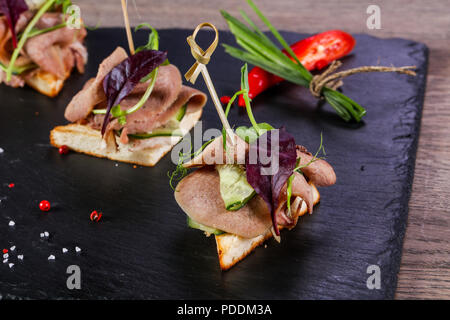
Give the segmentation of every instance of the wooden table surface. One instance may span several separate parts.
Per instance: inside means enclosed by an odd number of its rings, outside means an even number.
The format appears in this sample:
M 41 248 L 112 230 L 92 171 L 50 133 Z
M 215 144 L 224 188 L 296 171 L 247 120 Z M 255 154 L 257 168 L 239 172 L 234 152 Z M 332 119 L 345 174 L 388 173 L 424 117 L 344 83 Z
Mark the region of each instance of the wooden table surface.
M 430 49 L 430 61 L 427 87 L 412 194 L 410 202 L 410 210 L 396 297 L 400 299 L 450 299 L 450 293 L 450 193 L 450 27 L 450 19 L 449 0 L 420 1 L 416 0 L 379 0 L 375 1 L 345 0 L 340 1 L 330 0 L 255 0 L 265 14 L 278 29 L 307 33 L 315 33 L 331 29 L 340 29 L 352 33 L 366 33 L 380 37 L 402 37 L 426 43 Z M 128 4 L 131 24 L 136 25 L 142 22 L 148 22 L 158 29 L 174 27 L 193 28 L 200 22 L 209 21 L 221 29 L 228 29 L 218 10 L 222 8 L 237 14 L 240 7 L 250 12 L 244 0 L 213 1 L 209 0 L 129 0 Z M 74 0 L 81 8 L 82 17 L 87 25 L 95 26 L 98 22 L 101 27 L 124 25 L 119 0 L 102 1 L 101 5 L 89 0 Z M 377 4 L 381 10 L 381 30 L 369 30 L 366 25 L 367 16 L 366 9 L 371 4 Z

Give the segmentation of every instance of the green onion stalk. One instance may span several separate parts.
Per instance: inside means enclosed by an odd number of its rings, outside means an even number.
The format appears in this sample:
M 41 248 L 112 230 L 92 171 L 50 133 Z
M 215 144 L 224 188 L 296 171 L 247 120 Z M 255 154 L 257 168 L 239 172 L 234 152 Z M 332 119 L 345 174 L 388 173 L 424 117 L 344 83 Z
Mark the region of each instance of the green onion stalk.
M 38 66 L 33 63 L 31 63 L 26 65 L 18 67 L 19 66 L 14 66 L 12 70 L 12 74 L 14 75 L 18 75 L 24 72 L 37 67 Z M 0 62 L 0 69 L 6 73 L 8 69 L 8 67 L 4 65 Z
M 248 142 L 250 142 L 244 137 L 251 133 L 257 137 L 258 137 L 268 131 L 273 129 L 273 127 L 266 123 L 257 123 L 254 117 L 251 107 L 249 95 L 248 72 L 248 65 L 245 63 L 241 70 L 241 90 L 235 93 L 230 100 L 227 105 L 225 115 L 227 118 L 232 105 L 237 97 L 242 94 L 243 98 L 244 96 L 245 105 L 248 117 L 253 127 L 248 128 L 244 126 L 236 128 L 236 132 L 238 136 L 243 135 L 240 137 Z M 224 150 L 227 150 L 226 145 L 226 132 L 224 128 L 222 129 L 223 143 Z
M 257 123 L 253 115 L 253 113 L 250 104 L 250 100 L 248 92 L 249 92 L 248 75 L 248 66 L 246 62 L 243 67 L 241 69 L 241 87 L 244 91 L 243 96 L 245 103 L 246 109 L 248 116 L 249 119 L 252 125 L 256 132 L 260 135 L 264 133 Z
M 283 53 L 256 25 L 242 9 L 240 13 L 247 25 L 225 11 L 220 12 L 228 24 L 231 32 L 235 37 L 237 44 L 242 48 L 240 49 L 223 43 L 226 52 L 232 56 L 245 62 L 250 63 L 293 83 L 309 88 L 310 84 L 313 79 L 313 75 L 303 66 L 293 51 L 285 40 L 277 30 L 255 5 L 252 0 L 247 0 L 249 5 L 285 50 L 287 54 Z M 334 108 L 338 115 L 346 121 L 354 120 L 359 122 L 365 114 L 366 110 L 354 101 L 341 93 L 328 87 L 324 87 L 321 93 L 328 103 Z M 249 99 L 244 95 L 244 100 L 247 104 Z
M 27 39 L 49 32 L 57 30 L 63 28 L 67 26 L 67 22 L 66 21 L 62 23 L 48 28 L 42 29 L 32 29 L 29 34 L 28 33 Z M 19 40 L 23 35 L 23 33 L 19 35 Z

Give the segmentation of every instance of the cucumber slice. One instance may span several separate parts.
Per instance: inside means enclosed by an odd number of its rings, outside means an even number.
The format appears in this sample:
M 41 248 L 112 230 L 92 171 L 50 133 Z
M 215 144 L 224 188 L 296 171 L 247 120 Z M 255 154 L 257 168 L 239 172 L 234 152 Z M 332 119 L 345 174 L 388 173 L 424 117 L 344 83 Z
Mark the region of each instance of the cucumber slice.
M 175 118 L 177 121 L 181 121 L 185 115 L 186 113 L 187 107 L 187 103 L 183 105 L 180 109 L 175 116 Z
M 187 219 L 187 223 L 189 227 L 203 231 L 210 234 L 219 235 L 224 233 L 226 233 L 222 231 L 211 227 L 206 226 L 195 221 L 188 216 Z
M 248 143 L 250 144 L 257 140 L 260 134 L 261 136 L 265 131 L 270 131 L 274 129 L 270 124 L 264 123 L 259 123 L 258 126 L 261 131 L 259 135 L 256 131 L 254 127 L 250 127 L 242 126 L 236 128 L 235 132 L 240 138 L 244 140 Z
M 227 210 L 232 211 L 238 210 L 244 206 L 248 201 L 254 197 L 256 193 L 247 181 L 245 172 L 241 165 L 216 165 L 216 170 L 218 171 L 220 179 L 220 192 L 223 200 L 225 204 Z
M 127 135 L 131 138 L 138 139 L 146 139 L 155 137 L 166 136 L 177 136 L 181 137 L 183 136 L 179 130 L 179 123 L 184 117 L 186 113 L 187 107 L 187 103 L 180 108 L 180 109 L 174 117 L 174 118 L 168 121 L 168 127 L 164 128 L 160 128 L 156 129 L 149 133 L 145 133 L 131 134 Z
M 181 132 L 177 129 L 156 129 L 149 133 L 133 134 L 131 134 L 127 135 L 131 138 L 138 139 L 146 139 L 155 137 L 166 136 L 177 136 L 181 137 L 183 136 Z

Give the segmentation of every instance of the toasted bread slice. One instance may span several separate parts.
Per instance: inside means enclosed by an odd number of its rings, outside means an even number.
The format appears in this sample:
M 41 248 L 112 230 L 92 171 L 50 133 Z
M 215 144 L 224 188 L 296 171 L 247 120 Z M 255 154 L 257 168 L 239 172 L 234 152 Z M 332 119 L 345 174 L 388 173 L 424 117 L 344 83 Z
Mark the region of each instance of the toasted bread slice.
M 50 142 L 53 146 L 58 147 L 65 145 L 71 149 L 78 152 L 88 154 L 94 156 L 107 158 L 113 160 L 136 164 L 144 166 L 153 166 L 179 142 L 183 138 L 179 137 L 156 137 L 159 139 L 157 147 L 140 150 L 132 151 L 127 146 L 122 144 L 116 139 L 117 148 L 108 148 L 102 138 L 100 131 L 90 128 L 89 126 L 77 124 L 68 124 L 70 125 L 54 127 L 50 134 Z M 187 113 L 182 120 L 180 124 L 180 129 L 183 135 L 189 132 L 195 125 L 200 118 L 202 113 L 202 109 L 191 113 Z
M 263 243 L 273 235 L 269 229 L 266 234 L 249 239 L 228 233 L 215 236 L 220 266 L 222 270 L 226 270 L 230 268 L 250 254 L 255 248 Z M 311 184 L 313 191 L 313 200 L 315 206 L 320 200 L 320 195 L 316 187 Z M 300 216 L 304 215 L 308 210 L 305 201 L 301 202 Z
M 42 70 L 37 70 L 31 77 L 27 77 L 25 81 L 28 85 L 36 90 L 41 93 L 50 97 L 54 97 L 59 94 L 63 87 L 65 81 L 70 74 L 70 72 L 65 79 L 59 79 L 54 75 L 50 73 L 46 72 Z

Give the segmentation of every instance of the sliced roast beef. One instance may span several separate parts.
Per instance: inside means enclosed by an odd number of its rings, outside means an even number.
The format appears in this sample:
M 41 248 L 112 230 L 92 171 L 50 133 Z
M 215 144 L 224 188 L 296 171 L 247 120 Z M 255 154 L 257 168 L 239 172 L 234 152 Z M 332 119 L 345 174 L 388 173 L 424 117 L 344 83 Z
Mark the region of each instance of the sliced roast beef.
M 45 29 L 53 27 L 58 25 L 64 22 L 64 16 L 62 13 L 58 12 L 46 12 L 48 13 L 44 13 L 37 23 L 36 22 L 35 28 L 40 29 Z M 33 15 L 30 15 L 30 21 L 32 16 Z M 30 13 L 29 10 L 28 13 Z
M 136 132 L 142 132 L 139 130 L 144 130 L 143 132 L 148 132 L 166 123 L 176 115 L 180 109 L 182 107 L 187 104 L 186 113 L 187 114 L 195 112 L 202 108 L 206 104 L 207 96 L 202 92 L 196 89 L 186 86 L 182 85 L 181 89 L 176 100 L 172 104 L 166 111 L 158 114 L 151 126 L 145 128 L 139 127 L 135 127 L 134 130 Z M 128 129 L 132 131 L 133 127 L 127 126 Z
M 0 84 L 3 83 L 4 83 L 9 86 L 15 88 L 19 87 L 23 87 L 25 84 L 25 83 L 24 79 L 18 76 L 14 75 L 12 76 L 10 81 L 6 81 L 6 73 L 2 70 L 0 70 Z
M 307 182 L 303 175 L 297 172 L 294 173 L 294 178 L 292 182 L 292 195 L 296 197 L 301 197 L 305 202 L 307 206 L 309 214 L 310 212 L 310 215 L 313 211 L 314 200 L 313 197 L 312 189 L 311 185 Z
M 169 65 L 159 67 L 158 74 L 154 88 L 151 95 L 142 108 L 135 112 L 127 116 L 126 124 L 122 125 L 116 120 L 111 121 L 106 131 L 113 130 L 119 130 L 125 127 L 130 134 L 135 133 L 149 132 L 162 124 L 156 120 L 168 110 L 169 110 L 178 97 L 181 90 L 182 84 L 181 75 L 177 67 L 173 65 Z M 138 87 L 128 96 L 120 102 L 121 109 L 126 110 L 134 106 L 141 98 L 148 84 L 144 87 Z M 96 117 L 104 118 L 103 114 Z M 178 105 L 178 109 L 182 106 L 183 105 Z
M 178 98 L 164 111 L 160 111 L 159 113 L 151 112 L 152 104 L 147 101 L 142 108 L 127 117 L 127 122 L 125 125 L 121 125 L 116 119 L 112 121 L 107 130 L 122 130 L 120 138 L 121 142 L 125 144 L 129 143 L 128 134 L 147 133 L 159 128 L 163 127 L 173 118 L 186 103 L 186 114 L 194 112 L 203 107 L 206 103 L 207 98 L 205 94 L 200 91 L 183 85 L 180 90 Z M 148 146 L 154 145 L 154 143 L 144 139 L 133 142 L 133 150 L 139 150 L 144 149 Z M 96 115 L 95 118 L 95 127 L 100 129 L 103 122 L 104 117 Z M 137 99 L 130 101 L 128 97 L 124 99 L 126 104 L 129 104 L 127 108 L 131 107 L 139 100 Z
M 0 61 L 5 65 L 9 64 L 11 54 L 14 49 L 12 45 L 12 36 L 5 16 L 1 16 L 0 19 Z M 15 27 L 16 33 L 21 32 L 25 28 L 32 16 L 31 12 L 25 12 L 20 15 Z M 15 65 L 20 66 L 17 60 Z
M 249 150 L 248 144 L 237 136 L 237 143 L 232 147 L 227 138 L 227 151 L 224 151 L 222 137 L 217 138 L 212 142 L 197 156 L 184 164 L 185 168 L 200 167 L 207 165 L 224 164 L 244 164 L 246 156 Z M 300 159 L 299 166 L 306 166 L 301 169 L 302 173 L 313 183 L 318 186 L 330 186 L 336 183 L 336 175 L 331 165 L 323 159 L 316 159 L 312 161 L 314 157 L 302 146 L 297 146 L 297 159 Z M 308 183 L 303 176 L 297 173 L 296 176 L 296 190 L 302 192 Z M 309 205 L 307 205 L 310 211 L 313 208 Z
M 198 90 L 182 85 L 181 75 L 177 67 L 173 65 L 169 65 L 159 67 L 158 75 L 151 96 L 139 110 L 127 116 L 126 123 L 123 125 L 119 123 L 117 119 L 111 121 L 107 128 L 107 132 L 112 130 L 121 131 L 120 141 L 126 145 L 129 141 L 128 134 L 146 133 L 163 126 L 176 115 L 180 108 L 187 104 L 186 114 L 197 111 L 205 105 L 207 98 L 205 94 Z M 139 83 L 127 97 L 120 102 L 121 109 L 127 110 L 138 103 L 150 83 Z M 89 125 L 95 129 L 100 130 L 104 120 L 104 114 L 90 115 L 86 120 Z M 150 147 L 155 146 L 154 142 L 144 140 L 140 141 L 134 141 L 132 146 L 133 150 L 138 150 Z M 103 92 L 98 94 L 100 98 L 96 102 L 96 108 L 106 108 L 106 98 Z M 74 116 L 71 120 L 67 116 L 67 111 L 69 107 L 73 109 L 78 106 L 73 105 L 74 98 L 66 111 L 66 118 L 72 121 L 76 118 Z M 84 112 L 77 116 L 78 120 L 87 113 L 92 110 L 84 107 Z
M 64 81 L 70 74 L 75 65 L 80 73 L 84 73 L 84 66 L 87 61 L 87 51 L 85 47 L 82 43 L 87 33 L 85 28 L 75 29 L 70 29 L 67 27 L 63 27 L 28 39 L 14 65 L 18 67 L 28 65 L 32 63 L 36 64 L 37 68 L 15 76 L 6 84 L 14 87 L 23 86 L 25 81 L 42 70 L 53 75 Z M 9 64 L 13 50 L 11 38 L 12 36 L 4 16 L 0 17 L 0 62 L 5 65 Z M 36 29 L 45 29 L 53 27 L 64 22 L 64 14 L 56 12 L 49 12 L 43 14 L 34 27 Z M 21 14 L 16 25 L 16 32 L 17 34 L 24 30 L 33 17 L 36 12 L 30 10 Z M 1 70 L 0 75 L 0 82 L 4 81 L 5 76 Z
M 246 206 L 235 212 L 227 211 L 220 194 L 220 178 L 212 165 L 225 163 L 232 164 L 237 163 L 237 159 L 244 159 L 249 147 L 244 141 L 240 140 L 245 146 L 239 153 L 227 143 L 228 158 L 223 150 L 223 139 L 219 137 L 209 144 L 202 153 L 187 163 L 184 167 L 191 167 L 200 166 L 201 168 L 180 181 L 176 189 L 175 198 L 182 209 L 193 219 L 202 224 L 244 237 L 249 238 L 265 233 L 271 226 L 271 218 L 269 210 L 260 196 L 255 196 Z M 278 225 L 292 228 L 297 224 L 303 200 L 306 204 L 308 212 L 312 213 L 314 203 L 312 182 L 320 187 L 335 184 L 336 178 L 333 168 L 325 161 L 319 158 L 312 162 L 313 157 L 303 146 L 297 146 L 297 155 L 300 159 L 300 165 L 308 165 L 300 170 L 309 178 L 310 184 L 302 173 L 295 172 L 292 182 L 291 213 L 287 208 L 287 185 L 283 186 L 278 199 L 278 207 L 274 209 Z
M 256 196 L 251 200 L 242 208 L 236 211 L 226 211 L 224 203 L 220 195 L 220 182 L 219 175 L 212 165 L 197 170 L 186 177 L 178 183 L 175 193 L 175 199 L 179 205 L 187 215 L 197 222 L 205 225 L 211 227 L 246 238 L 252 238 L 265 233 L 272 225 L 269 209 L 262 198 Z
M 139 126 L 134 127 L 125 125 L 120 136 L 120 140 L 123 144 L 127 144 L 129 140 L 127 135 L 134 133 L 142 133 L 151 132 L 152 130 L 164 127 L 170 120 L 174 118 L 182 106 L 186 105 L 186 115 L 195 112 L 200 109 L 205 105 L 207 98 L 205 94 L 198 90 L 183 85 L 177 99 L 168 110 L 155 117 L 154 121 L 148 121 Z M 162 137 L 158 139 L 158 136 L 151 139 L 135 139 L 128 148 L 132 151 L 134 151 L 157 147 L 161 145 L 167 145 L 167 141 L 170 141 L 170 137 Z M 100 128 L 100 124 L 98 124 L 98 128 Z
M 300 170 L 308 177 L 309 181 L 313 182 L 316 186 L 330 186 L 336 183 L 336 175 L 331 165 L 326 161 L 321 159 L 317 159 L 312 162 L 310 161 L 313 159 L 313 155 L 306 150 L 303 146 L 297 146 L 297 158 L 300 159 L 300 166 L 308 165 Z
M 65 110 L 65 118 L 71 122 L 75 122 L 83 120 L 90 114 L 96 105 L 106 100 L 102 85 L 104 77 L 117 65 L 127 58 L 128 56 L 126 52 L 123 48 L 119 47 L 99 65 L 97 76 L 86 83 L 83 89 L 75 95 Z
M 0 16 L 0 62 L 5 66 L 9 64 L 11 53 L 13 49 L 10 43 L 11 37 L 11 33 L 6 20 L 5 16 Z M 25 80 L 21 77 L 16 75 L 12 75 L 11 80 L 7 82 L 6 79 L 6 73 L 2 70 L 0 70 L 0 84 L 4 83 L 9 86 L 14 88 L 21 87 L 25 86 Z M 19 19 L 16 25 L 16 32 L 20 32 L 26 25 L 28 21 L 28 15 L 22 14 Z M 22 66 L 27 64 L 32 61 L 26 57 L 20 56 L 19 57 L 14 65 L 18 66 Z
M 207 165 L 222 164 L 244 164 L 246 156 L 249 150 L 248 144 L 237 136 L 237 143 L 232 147 L 227 140 L 227 152 L 224 151 L 222 137 L 217 138 L 212 142 L 197 156 L 183 165 L 187 168 L 200 167 Z M 299 165 L 306 165 L 301 170 L 311 182 L 318 186 L 330 186 L 336 183 L 336 176 L 334 171 L 329 163 L 322 159 L 315 159 L 312 163 L 313 155 L 306 150 L 303 146 L 297 146 L 297 158 L 300 158 Z M 301 186 L 307 184 L 307 183 L 303 176 L 299 175 L 298 180 L 298 190 L 302 190 Z M 308 206 L 308 210 L 312 210 L 312 206 Z M 302 179 L 305 180 L 303 184 Z
M 246 238 L 252 238 L 265 233 L 271 228 L 272 224 L 270 213 L 266 204 L 262 198 L 257 195 L 243 207 L 236 211 L 230 211 L 226 210 L 225 205 L 220 194 L 220 179 L 219 175 L 213 166 L 205 166 L 188 175 L 177 186 L 175 193 L 175 199 L 184 212 L 195 221 L 207 226 L 214 228 Z M 312 185 L 308 184 L 301 174 L 297 173 L 293 181 L 291 213 L 288 216 L 287 207 L 286 185 L 280 193 L 279 204 L 275 211 L 277 217 L 277 221 L 280 226 L 291 227 L 295 226 L 299 214 L 301 210 L 301 200 L 305 201 L 309 212 L 312 213 L 313 203 Z
M 291 212 L 288 212 L 287 201 L 287 184 L 285 185 L 280 193 L 278 201 L 278 206 L 275 210 L 275 214 L 277 217 L 276 222 L 277 220 L 278 225 L 287 227 L 291 228 L 295 226 L 299 214 L 301 209 L 301 204 L 298 200 L 299 198 L 306 203 L 308 211 L 311 214 L 313 210 L 314 203 L 312 186 L 306 181 L 302 174 L 295 172 L 294 174 L 294 178 L 292 182 L 292 193 L 290 201 L 291 201 Z
M 227 164 L 245 164 L 246 155 L 249 149 L 249 145 L 237 135 L 233 134 L 234 141 L 236 142 L 232 145 L 230 142 L 229 137 L 227 137 L 226 145 L 228 146 L 226 152 L 223 147 L 223 140 L 222 136 L 216 138 L 198 155 L 194 158 L 188 162 L 184 164 L 184 167 L 188 168 L 206 166 L 204 165 Z
M 75 62 L 76 67 L 79 73 L 84 73 L 85 69 L 85 66 L 88 58 L 88 54 L 87 49 L 81 42 L 77 41 L 69 45 L 69 47 L 72 52 L 74 56 Z
M 279 195 L 279 198 L 277 202 L 279 206 L 274 209 L 276 218 L 277 224 L 283 226 L 289 226 L 293 224 L 294 220 L 288 216 L 287 211 L 287 194 L 286 190 L 287 190 L 286 184 L 282 189 Z
M 75 58 L 70 48 L 70 45 L 75 42 L 82 42 L 87 33 L 84 28 L 78 29 L 61 28 L 53 31 L 49 32 L 33 37 L 26 42 L 25 46 L 25 50 L 28 56 L 43 70 L 57 76 L 60 79 L 65 79 L 71 71 L 75 64 Z

